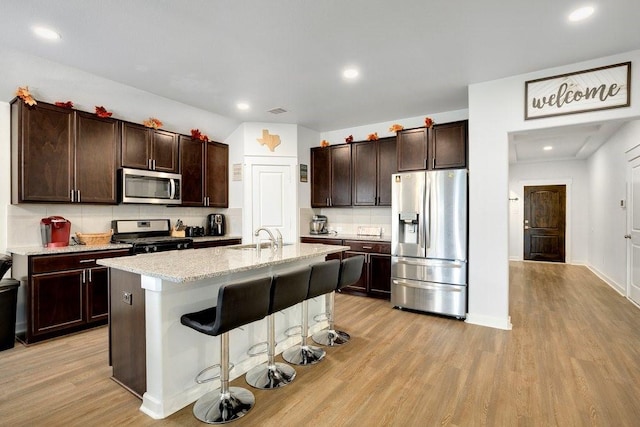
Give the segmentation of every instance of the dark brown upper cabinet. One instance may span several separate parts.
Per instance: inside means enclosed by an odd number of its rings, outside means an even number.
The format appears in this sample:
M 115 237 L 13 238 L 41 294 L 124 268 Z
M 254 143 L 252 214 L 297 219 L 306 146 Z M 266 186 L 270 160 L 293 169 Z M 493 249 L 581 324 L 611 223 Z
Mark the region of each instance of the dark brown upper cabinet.
M 467 168 L 467 132 L 468 120 L 455 122 L 433 126 L 430 132 L 430 142 L 429 146 L 430 164 L 430 169 L 442 169 L 463 168 Z
M 346 144 L 322 148 L 318 147 L 311 149 L 311 207 L 330 207 L 351 206 L 351 146 Z
M 180 135 L 180 159 L 182 179 L 182 205 L 200 207 L 228 207 L 228 145 L 211 141 L 205 142 L 193 139 L 189 136 Z
M 467 120 L 435 125 L 431 128 L 419 128 L 403 130 L 397 133 L 397 162 L 399 171 L 463 168 L 467 168 Z
M 28 106 L 18 99 L 11 101 L 12 196 L 12 203 L 33 202 L 44 202 L 116 204 L 116 163 L 119 138 L 118 121 L 107 118 L 100 118 L 94 115 L 41 102 L 34 106 Z
M 152 170 L 177 173 L 179 170 L 178 157 L 178 138 L 176 134 L 168 131 L 150 128 L 133 123 L 122 122 L 122 156 L 121 163 L 123 167 Z
M 392 137 L 371 141 L 351 143 L 353 184 L 352 188 L 353 206 L 391 206 L 391 175 L 397 171 L 396 146 L 396 137 Z

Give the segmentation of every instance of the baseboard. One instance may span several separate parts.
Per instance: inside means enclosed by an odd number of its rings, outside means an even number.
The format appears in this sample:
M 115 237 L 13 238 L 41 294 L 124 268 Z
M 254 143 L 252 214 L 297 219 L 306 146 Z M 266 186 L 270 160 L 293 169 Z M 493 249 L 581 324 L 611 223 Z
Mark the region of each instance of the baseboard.
M 585 264 L 586 267 L 599 278 L 621 295 L 621 296 L 626 297 L 626 286 L 622 286 L 617 283 L 611 279 L 594 267 L 588 264 Z
M 465 322 L 471 324 L 499 329 L 506 330 L 511 330 L 512 326 L 510 316 L 506 318 L 501 318 L 490 316 L 479 315 L 475 315 L 471 313 L 468 313 Z

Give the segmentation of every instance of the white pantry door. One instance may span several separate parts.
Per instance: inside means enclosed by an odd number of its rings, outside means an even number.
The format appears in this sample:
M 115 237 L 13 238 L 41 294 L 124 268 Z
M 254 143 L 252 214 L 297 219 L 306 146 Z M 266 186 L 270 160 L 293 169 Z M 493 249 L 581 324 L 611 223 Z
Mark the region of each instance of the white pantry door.
M 640 158 L 637 157 L 629 162 L 629 195 L 630 203 L 628 203 L 628 215 L 629 233 L 625 237 L 630 239 L 628 250 L 628 266 L 629 270 L 628 274 L 627 297 L 637 304 L 640 304 Z
M 295 215 L 295 197 L 296 187 L 291 178 L 291 166 L 285 165 L 264 165 L 254 164 L 251 171 L 252 179 L 252 232 L 261 227 L 281 230 L 284 242 L 292 242 L 295 238 L 292 227 L 292 220 Z M 266 233 L 261 233 L 260 239 L 266 238 Z

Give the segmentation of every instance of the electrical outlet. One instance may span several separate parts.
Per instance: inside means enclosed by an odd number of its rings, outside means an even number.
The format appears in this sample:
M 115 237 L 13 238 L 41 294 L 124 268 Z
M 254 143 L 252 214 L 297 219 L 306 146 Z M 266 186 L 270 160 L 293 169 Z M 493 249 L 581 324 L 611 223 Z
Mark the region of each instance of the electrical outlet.
M 129 304 L 127 305 L 132 305 L 132 293 L 126 292 L 123 291 L 123 295 L 122 296 L 124 303 Z

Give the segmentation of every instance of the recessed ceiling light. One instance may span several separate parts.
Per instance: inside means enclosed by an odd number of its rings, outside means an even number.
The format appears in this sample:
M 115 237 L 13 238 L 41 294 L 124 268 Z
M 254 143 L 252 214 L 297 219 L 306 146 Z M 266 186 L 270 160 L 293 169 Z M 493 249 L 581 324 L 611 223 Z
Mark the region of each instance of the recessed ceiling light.
M 580 21 L 585 19 L 591 16 L 594 12 L 594 7 L 590 6 L 586 6 L 577 9 L 572 12 L 568 17 L 569 21 L 574 22 Z
M 358 69 L 354 68 L 348 68 L 343 71 L 343 77 L 351 80 L 356 78 L 359 76 L 359 72 Z
M 551 146 L 546 146 L 542 148 L 544 149 L 542 150 L 549 151 L 553 149 L 553 147 Z
M 240 102 L 236 104 L 237 109 L 242 110 L 248 110 L 250 107 L 248 103 L 242 102 Z
M 32 28 L 33 32 L 38 36 L 44 39 L 51 40 L 57 40 L 61 38 L 61 35 L 55 31 L 48 28 L 39 26 L 36 26 Z

